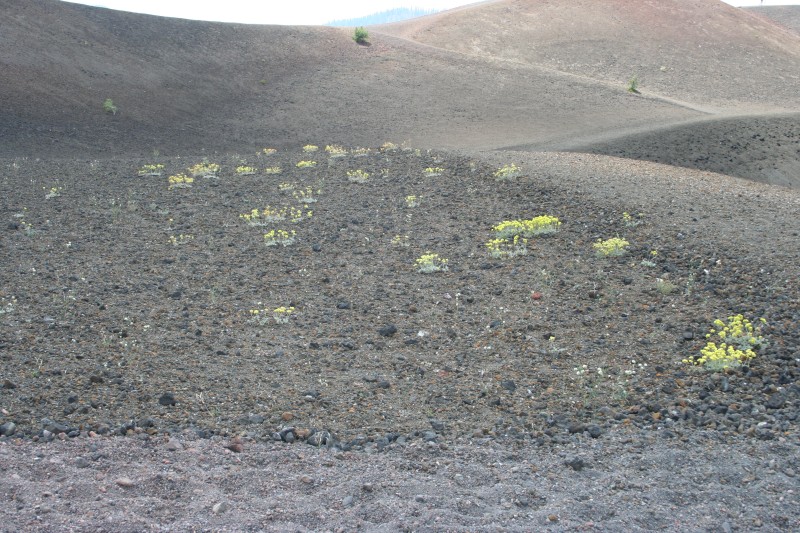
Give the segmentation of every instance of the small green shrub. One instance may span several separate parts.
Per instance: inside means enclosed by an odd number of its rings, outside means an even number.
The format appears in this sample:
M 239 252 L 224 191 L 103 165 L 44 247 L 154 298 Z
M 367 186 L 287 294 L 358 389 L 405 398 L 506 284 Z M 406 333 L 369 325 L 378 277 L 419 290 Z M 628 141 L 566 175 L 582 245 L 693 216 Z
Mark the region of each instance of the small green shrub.
M 637 94 L 639 93 L 638 88 L 638 77 L 635 75 L 629 80 L 627 88 L 628 92 L 632 93 Z
M 355 28 L 353 37 L 354 41 L 360 44 L 364 44 L 368 42 L 368 38 L 369 36 L 367 30 L 363 26 Z
M 116 106 L 111 98 L 107 98 L 104 102 L 103 104 L 103 108 L 106 113 L 110 113 L 114 115 L 115 115 L 118 110 L 117 106 Z

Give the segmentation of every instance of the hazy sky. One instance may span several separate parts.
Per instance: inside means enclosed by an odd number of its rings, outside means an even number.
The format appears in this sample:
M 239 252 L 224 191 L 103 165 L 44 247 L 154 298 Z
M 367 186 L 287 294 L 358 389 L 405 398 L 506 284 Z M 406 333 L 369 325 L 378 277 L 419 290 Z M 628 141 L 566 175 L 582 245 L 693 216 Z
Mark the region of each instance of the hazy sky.
M 408 7 L 446 9 L 474 2 L 462 0 L 345 0 L 341 1 L 321 0 L 298 0 L 286 2 L 279 0 L 67 0 L 77 3 L 100 6 L 127 11 L 154 14 L 164 16 L 195 19 L 264 24 L 315 25 L 323 24 L 336 19 L 349 19 L 367 15 L 401 6 Z M 764 0 L 763 6 L 799 4 L 800 0 Z M 747 6 L 760 5 L 760 0 L 725 0 L 730 4 L 737 6 Z

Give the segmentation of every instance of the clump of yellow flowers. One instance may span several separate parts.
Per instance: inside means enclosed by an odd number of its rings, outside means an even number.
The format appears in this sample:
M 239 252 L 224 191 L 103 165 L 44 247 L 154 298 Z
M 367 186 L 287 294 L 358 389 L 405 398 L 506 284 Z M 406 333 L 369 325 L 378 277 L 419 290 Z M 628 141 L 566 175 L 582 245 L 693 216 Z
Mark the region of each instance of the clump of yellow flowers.
M 512 163 L 512 164 L 503 166 L 493 173 L 493 177 L 498 181 L 503 181 L 512 179 L 520 177 L 522 173 L 520 167 L 519 167 Z
M 728 316 L 727 323 L 718 319 L 714 321 L 714 326 L 706 336 L 707 340 L 718 338 L 719 344 L 713 340 L 709 340 L 706 345 L 700 352 L 700 356 L 692 356 L 683 360 L 684 363 L 702 366 L 709 370 L 716 371 L 738 366 L 756 357 L 757 352 L 768 346 L 768 342 L 761 334 L 761 325 L 767 323 L 764 318 L 759 319 L 760 324 L 754 326 L 751 321 L 740 314 L 733 316 Z
M 593 245 L 594 248 L 598 257 L 615 257 L 625 255 L 627 248 L 630 244 L 626 239 L 615 237 L 604 241 L 599 239 Z
M 493 239 L 486 243 L 487 248 L 491 257 L 501 259 L 511 258 L 523 255 L 527 255 L 527 239 L 523 238 L 516 234 L 512 239 Z
M 272 230 L 264 235 L 264 241 L 266 246 L 278 246 L 276 245 L 289 246 L 295 242 L 296 231 L 276 230 Z
M 290 318 L 295 311 L 295 307 L 287 307 L 281 306 L 273 310 L 273 317 L 276 323 L 288 323 Z
M 424 173 L 425 177 L 436 177 L 441 175 L 445 170 L 444 168 L 438 167 L 429 167 L 425 169 L 424 168 Z
M 168 242 L 174 246 L 185 244 L 193 240 L 194 236 L 190 234 L 181 234 L 177 236 L 171 235 Z
M 421 197 L 422 196 L 411 195 L 409 195 L 405 197 L 406 206 L 410 208 L 418 207 L 420 205 Z
M 644 215 L 640 212 L 635 219 L 631 214 L 627 212 L 623 212 L 622 216 L 624 225 L 628 227 L 635 227 L 641 224 L 641 220 Z
M 236 168 L 236 173 L 240 175 L 252 175 L 256 173 L 257 169 L 253 167 L 247 166 L 239 166 L 237 167 Z
M 294 191 L 293 196 L 298 202 L 307 204 L 317 202 L 316 196 L 321 193 L 320 189 L 315 192 L 311 187 L 305 187 L 307 188 Z
M 316 161 L 304 160 L 297 162 L 296 167 L 301 168 L 312 168 L 316 166 L 317 165 Z
M 138 171 L 138 176 L 161 176 L 164 165 L 162 164 L 146 164 L 141 167 Z
M 189 168 L 188 171 L 193 177 L 216 178 L 220 168 L 219 164 L 212 163 L 202 162 L 204 163 L 199 163 Z
M 185 176 L 184 174 L 176 174 L 178 175 L 169 176 L 168 180 L 169 184 L 169 189 L 180 188 L 191 188 L 195 178 Z
M 520 236 L 526 238 L 549 234 L 557 232 L 561 224 L 560 220 L 557 217 L 548 215 L 541 215 L 528 220 L 516 220 L 504 221 L 492 228 L 496 235 L 497 239 L 509 240 L 515 236 Z
M 239 218 L 243 220 L 250 226 L 264 226 L 276 222 L 288 220 L 293 223 L 297 223 L 313 216 L 313 211 L 292 207 L 287 207 L 275 208 L 268 206 L 261 210 L 257 209 L 253 209 L 248 213 L 239 214 Z
M 310 144 L 303 146 L 303 151 L 307 153 L 310 153 L 318 151 L 318 146 Z
M 418 258 L 415 263 L 419 273 L 431 273 L 448 270 L 448 260 L 437 255 L 439 254 L 427 252 Z
M 326 145 L 325 150 L 329 155 L 329 157 L 334 158 L 344 157 L 347 153 L 347 151 L 344 147 L 337 145 Z
M 289 307 L 281 306 L 271 311 L 268 309 L 249 309 L 250 318 L 249 321 L 258 325 L 263 326 L 270 322 L 270 317 L 277 323 L 288 323 L 295 310 L 295 307 Z
M 369 178 L 369 174 L 361 169 L 353 171 L 347 171 L 348 181 L 356 183 L 366 183 Z

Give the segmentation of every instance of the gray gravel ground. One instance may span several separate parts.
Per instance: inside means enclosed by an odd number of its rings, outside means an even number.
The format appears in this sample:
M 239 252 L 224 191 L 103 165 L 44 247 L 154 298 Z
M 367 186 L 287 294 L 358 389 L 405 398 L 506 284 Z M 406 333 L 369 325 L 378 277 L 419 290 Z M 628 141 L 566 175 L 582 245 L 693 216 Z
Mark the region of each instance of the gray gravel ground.
M 3 531 L 411 531 L 796 531 L 800 526 L 798 443 L 781 439 L 769 442 L 740 438 L 719 442 L 717 433 L 700 431 L 671 439 L 659 433 L 620 430 L 605 439 L 579 439 L 567 445 L 541 447 L 489 440 L 458 440 L 449 445 L 412 441 L 402 445 L 393 444 L 384 451 L 344 452 L 298 444 L 200 439 L 187 434 L 171 438 L 80 438 L 41 444 L 24 441 L 0 443 L 0 518 Z

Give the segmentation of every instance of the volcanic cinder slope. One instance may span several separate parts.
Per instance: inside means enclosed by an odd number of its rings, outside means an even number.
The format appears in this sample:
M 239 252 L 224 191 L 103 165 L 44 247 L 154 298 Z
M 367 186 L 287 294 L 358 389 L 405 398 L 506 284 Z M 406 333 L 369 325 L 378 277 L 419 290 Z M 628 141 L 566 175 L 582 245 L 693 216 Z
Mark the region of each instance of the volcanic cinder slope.
M 620 155 L 723 172 L 750 179 L 791 185 L 795 183 L 798 134 L 800 37 L 761 17 L 714 0 L 673 1 L 525 2 L 507 0 L 480 4 L 406 22 L 373 28 L 371 46 L 353 46 L 348 30 L 317 27 L 285 27 L 203 23 L 118 12 L 46 0 L 4 0 L 0 54 L 7 77 L 0 90 L 0 130 L 3 154 L 82 153 L 106 154 L 177 153 L 188 149 L 212 151 L 255 149 L 267 139 L 281 139 L 288 147 L 316 137 L 335 138 L 350 145 L 368 144 L 376 139 L 408 140 L 417 145 L 443 148 L 483 149 L 572 150 Z M 782 146 L 765 166 L 747 163 L 765 156 L 748 144 L 752 129 L 769 138 L 770 146 Z M 111 97 L 121 110 L 114 118 L 102 113 L 102 101 Z M 697 138 L 736 157 L 702 157 L 707 148 Z M 630 77 L 637 76 L 641 94 L 629 94 L 624 90 Z

